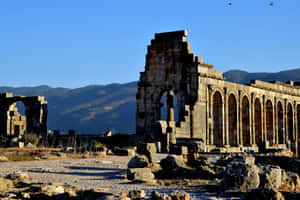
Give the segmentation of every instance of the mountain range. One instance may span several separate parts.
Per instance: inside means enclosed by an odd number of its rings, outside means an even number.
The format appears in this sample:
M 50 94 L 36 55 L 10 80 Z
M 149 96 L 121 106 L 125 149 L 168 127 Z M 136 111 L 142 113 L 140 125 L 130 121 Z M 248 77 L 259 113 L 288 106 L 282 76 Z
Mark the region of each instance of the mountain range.
M 135 103 L 137 87 L 137 82 L 129 82 L 131 83 L 119 84 L 115 83 L 106 85 L 91 85 L 84 87 L 74 89 L 64 88 L 53 88 L 45 85 L 34 87 L 0 87 L 0 93 L 11 92 L 15 95 L 32 96 L 44 96 L 48 102 L 48 129 L 57 129 L 65 132 L 72 129 L 79 133 L 94 134 L 103 133 L 111 129 L 113 132 L 128 133 L 135 133 L 135 115 L 136 105 Z M 285 82 L 291 80 L 296 81 L 300 81 L 300 68 L 297 69 L 282 71 L 275 73 L 249 73 L 245 71 L 235 70 L 228 71 L 223 74 L 227 81 L 244 84 L 248 84 L 252 80 L 273 81 L 275 80 Z

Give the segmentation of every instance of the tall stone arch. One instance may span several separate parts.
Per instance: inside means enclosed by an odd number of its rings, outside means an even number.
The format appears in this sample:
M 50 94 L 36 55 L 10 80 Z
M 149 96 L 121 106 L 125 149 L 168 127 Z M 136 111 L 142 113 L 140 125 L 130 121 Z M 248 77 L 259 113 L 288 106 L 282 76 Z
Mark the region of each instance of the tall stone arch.
M 242 137 L 243 145 L 246 146 L 250 146 L 251 142 L 250 127 L 250 105 L 249 100 L 247 96 L 243 96 L 242 101 Z
M 292 142 L 293 140 L 294 142 L 294 134 L 293 136 L 294 129 L 294 125 L 293 120 L 294 122 L 293 112 L 293 108 L 291 103 L 288 103 L 287 106 L 287 130 L 288 140 Z
M 213 137 L 214 145 L 218 146 L 222 146 L 223 144 L 223 104 L 222 97 L 220 92 L 216 91 L 213 96 L 213 133 Z
M 255 132 L 255 144 L 259 144 L 259 142 L 261 142 L 263 138 L 262 129 L 263 128 L 262 121 L 262 106 L 259 98 L 255 98 L 254 107 L 254 120 L 255 128 L 254 126 Z
M 280 144 L 284 144 L 284 117 L 283 106 L 280 100 L 277 104 L 277 121 L 278 137 L 278 143 Z
M 238 145 L 237 140 L 238 128 L 237 124 L 238 124 L 237 102 L 236 98 L 234 94 L 230 94 L 228 98 L 228 125 L 229 145 L 234 146 Z
M 274 129 L 273 125 L 274 123 L 273 112 L 273 108 L 272 101 L 268 99 L 266 102 L 266 125 L 265 123 L 266 129 L 266 136 L 267 140 L 271 146 L 272 145 L 274 144 Z

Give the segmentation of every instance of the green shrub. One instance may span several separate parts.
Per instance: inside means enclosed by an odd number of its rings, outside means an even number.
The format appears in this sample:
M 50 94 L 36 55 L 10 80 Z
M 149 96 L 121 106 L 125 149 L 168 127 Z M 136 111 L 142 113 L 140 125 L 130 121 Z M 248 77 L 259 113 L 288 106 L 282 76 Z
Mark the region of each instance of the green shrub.
M 97 151 L 102 149 L 106 146 L 101 143 L 101 142 L 94 140 L 93 139 L 92 144 L 93 150 L 96 151 Z
M 31 143 L 32 144 L 35 146 L 38 145 L 39 141 L 39 137 L 35 134 L 33 133 L 27 133 L 29 134 L 24 134 L 23 139 L 25 144 Z
M 3 135 L 0 135 L 0 145 L 5 145 L 7 141 L 7 137 Z

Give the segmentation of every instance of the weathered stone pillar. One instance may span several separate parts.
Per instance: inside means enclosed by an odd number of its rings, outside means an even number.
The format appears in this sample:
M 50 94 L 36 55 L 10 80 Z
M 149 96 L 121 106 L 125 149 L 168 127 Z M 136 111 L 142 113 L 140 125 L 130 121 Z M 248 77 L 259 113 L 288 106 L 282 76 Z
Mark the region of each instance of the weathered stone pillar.
M 242 129 L 242 101 L 241 96 L 241 92 L 239 89 L 238 94 L 238 111 L 239 115 L 238 119 L 239 131 L 239 138 L 238 142 L 239 141 L 238 145 L 243 146 L 243 142 Z
M 239 123 L 239 114 L 240 110 L 239 106 L 239 97 L 237 97 L 238 99 L 236 99 L 236 104 L 237 102 L 236 109 L 237 109 L 236 116 L 237 121 L 236 124 L 237 126 L 236 131 L 237 129 L 236 136 L 236 144 L 239 145 L 240 144 L 239 141 L 239 137 L 240 139 L 239 134 L 240 133 L 239 128 L 240 126 L 239 125 L 240 121 Z
M 208 145 L 212 145 L 213 143 L 213 138 L 211 122 L 212 116 L 212 90 L 210 86 L 208 86 L 207 89 L 207 117 L 208 115 L 207 120 L 207 143 Z
M 275 137 L 275 106 L 273 102 L 272 111 L 272 119 L 273 117 L 272 121 L 273 125 L 272 126 L 272 132 L 273 138 L 272 145 L 274 145 L 276 140 Z
M 249 121 L 250 141 L 250 145 L 254 145 L 255 143 L 254 133 L 255 132 L 254 130 L 255 128 L 253 127 L 254 123 L 253 122 L 254 117 L 253 110 L 254 112 L 253 105 L 254 105 L 253 98 L 253 93 L 251 93 L 249 105 L 249 119 L 250 123 Z
M 284 110 L 283 108 L 284 112 L 284 118 L 283 116 L 284 126 L 283 124 L 284 128 L 283 131 L 284 137 L 284 141 L 285 139 L 284 143 L 287 144 L 288 144 L 288 134 L 287 130 L 288 132 L 287 126 L 288 128 L 287 111 L 287 99 L 284 99 Z
M 295 132 L 294 130 L 295 134 L 294 133 L 295 140 L 295 151 L 297 159 L 298 157 L 298 122 L 297 124 L 298 120 L 298 115 L 297 104 L 295 100 L 294 103 L 294 114 L 295 112 L 294 117 L 294 125 L 295 129 L 294 127 Z
M 229 145 L 229 131 L 228 116 L 229 113 L 228 106 L 229 108 L 228 103 L 228 97 L 227 88 L 224 88 L 225 102 L 225 110 L 224 114 L 225 118 L 225 145 Z
M 277 99 L 275 96 L 274 100 L 274 104 L 275 120 L 275 144 L 279 144 L 279 135 L 278 131 L 279 133 L 278 128 L 278 112 L 277 103 Z
M 226 144 L 225 139 L 226 138 L 225 133 L 225 105 L 224 101 L 225 99 L 222 95 L 222 145 L 225 145 Z
M 173 100 L 173 96 L 174 94 L 172 90 L 168 90 L 167 93 L 167 121 L 174 121 L 174 109 Z
M 209 127 L 210 110 L 210 105 L 209 92 L 207 87 L 206 90 L 206 144 L 209 145 L 210 143 Z
M 263 103 L 262 101 L 263 107 L 263 127 L 264 127 L 263 131 L 263 135 L 264 141 L 267 141 L 267 133 L 266 118 L 266 99 L 264 94 L 263 96 Z
M 260 136 L 262 141 L 265 141 L 264 134 L 264 110 L 263 112 L 264 107 L 263 103 L 263 99 L 261 97 L 260 102 L 261 102 L 260 105 L 261 109 L 260 107 L 260 112 L 261 126 L 261 134 Z

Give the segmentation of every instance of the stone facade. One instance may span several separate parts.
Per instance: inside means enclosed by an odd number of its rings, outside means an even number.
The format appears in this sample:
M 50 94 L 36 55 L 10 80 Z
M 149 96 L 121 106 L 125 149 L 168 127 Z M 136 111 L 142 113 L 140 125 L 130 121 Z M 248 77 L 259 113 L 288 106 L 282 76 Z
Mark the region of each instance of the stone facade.
M 0 93 L 0 133 L 7 136 L 14 135 L 21 135 L 25 133 L 25 132 L 30 133 L 35 133 L 41 136 L 46 136 L 47 132 L 47 101 L 45 101 L 44 97 L 40 96 L 27 97 L 21 96 L 15 96 L 11 93 Z M 25 112 L 26 118 L 22 116 L 17 112 L 17 108 L 15 106 L 17 102 L 23 102 L 25 106 Z
M 137 97 L 136 128 L 137 134 L 145 135 L 154 140 L 160 140 L 167 151 L 169 144 L 179 144 L 188 141 L 197 141 L 203 143 L 207 152 L 216 149 L 232 151 L 251 150 L 257 151 L 259 145 L 263 144 L 268 148 L 290 148 L 297 154 L 297 145 L 300 140 L 300 127 L 298 128 L 300 121 L 300 83 L 291 81 L 287 83 L 277 82 L 266 82 L 255 80 L 245 85 L 225 81 L 221 71 L 213 69 L 213 65 L 204 63 L 203 58 L 195 56 L 190 49 L 190 43 L 186 41 L 187 31 L 181 31 L 155 34 L 155 38 L 151 41 L 146 57 L 145 72 L 141 72 Z M 161 109 L 163 105 L 161 101 L 163 94 L 167 94 L 166 103 L 166 120 L 161 120 Z M 179 113 L 174 113 L 175 106 Z M 174 114 L 178 115 L 174 119 Z

